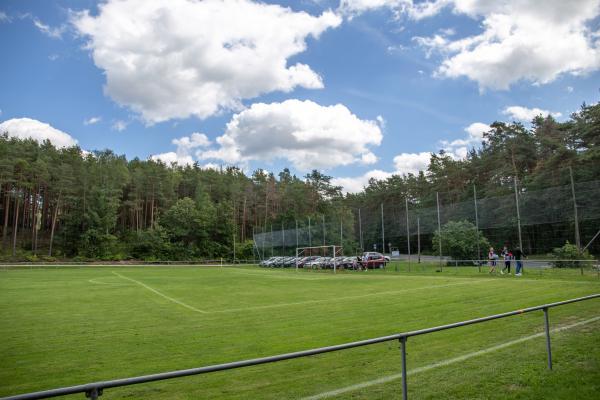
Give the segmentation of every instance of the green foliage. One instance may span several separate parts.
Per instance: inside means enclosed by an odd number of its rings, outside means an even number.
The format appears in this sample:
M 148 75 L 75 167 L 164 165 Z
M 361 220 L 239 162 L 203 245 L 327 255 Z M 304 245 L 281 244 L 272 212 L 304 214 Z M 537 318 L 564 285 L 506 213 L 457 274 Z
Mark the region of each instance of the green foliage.
M 479 242 L 479 251 L 484 255 L 486 251 L 490 246 L 489 242 L 480 231 L 478 235 L 476 227 L 471 223 L 467 221 L 460 221 L 456 222 L 452 221 L 442 226 L 441 233 L 443 252 L 445 255 L 449 255 L 456 260 L 471 260 L 479 258 L 477 245 Z M 432 245 L 435 249 L 439 249 L 439 244 L 440 236 L 437 231 L 433 236 Z
M 561 247 L 553 249 L 552 255 L 557 261 L 553 261 L 553 266 L 559 268 L 578 268 L 582 265 L 588 264 L 584 260 L 594 261 L 594 257 L 590 255 L 587 251 L 583 252 L 584 253 L 580 252 L 576 245 L 572 244 L 568 241 Z M 569 260 L 577 260 L 575 261 L 567 261 Z

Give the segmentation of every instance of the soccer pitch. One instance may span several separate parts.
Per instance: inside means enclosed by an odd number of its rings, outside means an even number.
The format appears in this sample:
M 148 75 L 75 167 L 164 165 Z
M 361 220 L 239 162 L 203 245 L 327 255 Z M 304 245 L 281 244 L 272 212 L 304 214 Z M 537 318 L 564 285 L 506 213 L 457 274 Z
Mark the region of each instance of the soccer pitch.
M 492 276 L 401 274 L 380 271 L 331 273 L 243 267 L 135 267 L 106 266 L 0 270 L 0 396 L 247 359 L 336 344 L 450 323 L 600 292 L 600 281 L 592 279 L 538 279 Z M 600 300 L 592 300 L 550 309 L 554 370 L 547 371 L 543 326 L 543 313 L 538 312 L 408 339 L 409 398 L 597 398 L 600 388 Z M 224 398 L 229 399 L 333 398 L 372 399 L 400 398 L 401 393 L 399 344 L 394 341 L 355 349 L 242 369 L 106 390 L 101 399 L 139 398 L 168 399 Z M 84 398 L 83 393 L 68 398 Z

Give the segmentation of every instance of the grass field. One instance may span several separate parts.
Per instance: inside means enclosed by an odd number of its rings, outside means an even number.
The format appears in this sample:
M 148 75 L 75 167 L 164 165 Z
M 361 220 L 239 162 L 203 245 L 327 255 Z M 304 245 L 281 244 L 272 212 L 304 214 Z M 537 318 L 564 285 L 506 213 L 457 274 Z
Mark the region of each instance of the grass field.
M 202 366 L 324 346 L 443 324 L 600 292 L 600 282 L 594 274 L 579 276 L 575 273 L 534 274 L 519 278 L 475 273 L 475 269 L 457 269 L 436 273 L 434 268 L 398 273 L 393 270 L 340 273 L 261 269 L 256 267 L 107 267 L 8 269 L 0 271 L 0 396 L 110 379 Z M 445 398 L 600 398 L 600 299 L 554 308 L 549 313 L 552 328 L 566 328 L 552 334 L 554 371 L 547 371 L 544 336 L 531 336 L 543 331 L 543 314 L 539 312 L 409 339 L 408 343 L 409 395 L 410 399 Z M 379 399 L 398 398 L 401 392 L 399 347 L 396 341 L 372 346 L 272 364 L 110 390 L 100 398 L 198 399 L 202 398 L 237 399 L 326 398 Z M 406 265 L 399 265 L 399 271 L 406 271 Z

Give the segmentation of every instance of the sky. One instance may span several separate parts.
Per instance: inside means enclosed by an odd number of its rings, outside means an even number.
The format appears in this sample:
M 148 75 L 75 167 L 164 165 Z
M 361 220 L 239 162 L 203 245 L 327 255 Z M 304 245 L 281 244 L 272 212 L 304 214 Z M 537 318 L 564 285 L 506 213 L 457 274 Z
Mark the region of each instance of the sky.
M 538 0 L 310 0 L 288 1 L 214 0 L 54 0 L 3 0 L 0 4 L 0 52 L 4 55 L 0 68 L 0 130 L 12 136 L 51 140 L 58 147 L 78 145 L 85 151 L 108 149 L 127 156 L 187 164 L 196 162 L 205 169 L 234 164 L 249 174 L 259 168 L 277 173 L 287 166 L 298 177 L 318 168 L 349 192 L 361 191 L 371 177 L 379 179 L 426 170 L 430 154 L 442 150 L 457 160 L 465 157 L 469 149 L 481 146 L 483 135 L 493 121 L 521 122 L 527 126 L 535 115 L 550 115 L 562 122 L 585 103 L 597 103 L 600 93 L 600 0 L 546 0 L 542 8 Z

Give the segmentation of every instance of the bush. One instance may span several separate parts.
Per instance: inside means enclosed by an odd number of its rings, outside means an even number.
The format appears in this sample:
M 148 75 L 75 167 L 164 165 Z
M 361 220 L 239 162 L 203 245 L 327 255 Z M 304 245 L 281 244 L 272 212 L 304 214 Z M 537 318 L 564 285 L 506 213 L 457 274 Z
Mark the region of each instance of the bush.
M 587 261 L 567 261 L 570 260 L 588 260 L 593 261 L 594 257 L 592 256 L 586 251 L 582 253 L 579 250 L 576 245 L 572 244 L 568 241 L 561 247 L 553 249 L 552 255 L 557 261 L 553 261 L 553 267 L 560 268 L 579 268 L 583 264 L 587 264 Z
M 442 250 L 444 254 L 449 255 L 456 260 L 471 260 L 478 259 L 478 248 L 477 244 L 479 240 L 479 250 L 484 254 L 490 246 L 489 242 L 480 231 L 478 235 L 476 227 L 471 223 L 467 221 L 460 221 L 456 222 L 452 221 L 444 225 L 441 230 L 442 246 Z M 432 242 L 434 249 L 438 249 L 440 237 L 438 232 L 435 232 Z M 469 264 L 465 262 L 460 264 Z

